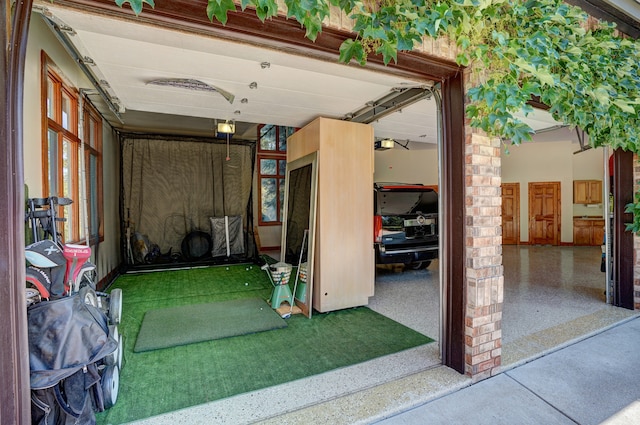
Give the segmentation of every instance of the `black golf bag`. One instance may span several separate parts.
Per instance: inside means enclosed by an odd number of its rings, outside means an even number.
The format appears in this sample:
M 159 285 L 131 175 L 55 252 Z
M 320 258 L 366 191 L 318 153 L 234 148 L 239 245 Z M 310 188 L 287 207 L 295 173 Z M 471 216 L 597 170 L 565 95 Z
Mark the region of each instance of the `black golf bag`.
M 77 294 L 46 302 L 34 303 L 27 310 L 29 347 L 32 423 L 40 425 L 95 424 L 95 411 L 105 410 L 104 395 L 115 384 L 117 389 L 118 369 L 117 365 L 106 366 L 103 359 L 118 350 L 118 344 L 109 334 L 108 320 L 103 311 L 96 307 L 86 304 Z M 116 382 L 108 382 L 105 389 L 105 378 Z

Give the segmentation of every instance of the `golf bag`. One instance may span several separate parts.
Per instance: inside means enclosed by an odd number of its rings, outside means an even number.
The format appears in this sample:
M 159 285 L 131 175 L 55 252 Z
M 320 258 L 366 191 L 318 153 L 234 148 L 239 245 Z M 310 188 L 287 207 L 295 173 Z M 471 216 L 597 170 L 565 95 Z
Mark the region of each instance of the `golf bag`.
M 86 304 L 77 294 L 50 301 L 32 304 L 27 310 L 28 326 L 32 423 L 42 425 L 95 424 L 95 411 L 105 410 L 105 392 L 111 391 L 115 386 L 117 392 L 118 369 L 117 365 L 106 365 L 103 360 L 118 349 L 118 344 L 109 334 L 108 320 L 103 311 L 96 307 Z

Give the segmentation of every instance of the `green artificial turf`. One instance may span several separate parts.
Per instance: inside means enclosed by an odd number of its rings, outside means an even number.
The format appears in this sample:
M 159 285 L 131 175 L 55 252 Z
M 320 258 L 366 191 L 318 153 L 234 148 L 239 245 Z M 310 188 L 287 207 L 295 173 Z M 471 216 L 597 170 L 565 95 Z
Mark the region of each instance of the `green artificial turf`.
M 186 305 L 147 311 L 145 315 L 136 340 L 134 352 L 140 352 L 168 348 L 176 346 L 271 330 L 288 326 L 286 321 L 263 300 L 259 298 L 249 298 L 211 303 Z
M 118 328 L 125 341 L 123 369 L 120 374 L 119 395 L 115 406 L 97 415 L 97 424 L 119 424 L 275 385 L 357 363 L 431 342 L 430 338 L 412 330 L 365 307 L 355 308 L 326 313 L 314 313 L 312 320 L 297 314 L 288 319 L 286 328 L 138 353 L 133 352 L 135 341 L 146 311 L 160 308 L 256 297 L 267 300 L 271 294 L 272 286 L 265 272 L 255 265 L 234 265 L 234 266 L 148 273 L 139 275 L 125 275 L 118 278 L 112 288 L 122 288 L 123 304 L 122 322 Z

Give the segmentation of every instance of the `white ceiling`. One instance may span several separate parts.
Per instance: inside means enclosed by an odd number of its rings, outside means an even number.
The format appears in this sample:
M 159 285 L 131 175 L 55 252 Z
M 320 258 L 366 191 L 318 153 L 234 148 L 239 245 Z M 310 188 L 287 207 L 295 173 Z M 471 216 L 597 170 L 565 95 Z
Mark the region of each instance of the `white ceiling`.
M 114 127 L 132 131 L 191 134 L 212 134 L 215 121 L 235 120 L 236 124 L 236 138 L 256 139 L 256 125 L 261 123 L 300 127 L 320 116 L 340 119 L 397 88 L 431 85 L 431 82 L 412 80 L 351 65 L 345 65 L 205 36 L 82 12 L 47 2 L 35 2 L 58 25 L 66 25 L 73 30 L 69 38 L 82 57 L 87 56 L 96 64 L 90 68 L 100 80 L 105 80 L 109 87 L 104 89 L 119 100 L 122 112 L 120 121 L 112 114 L 104 114 Z M 435 101 L 424 99 L 373 123 L 376 138 L 392 138 L 404 145 L 407 141 L 437 144 L 437 118 Z M 195 79 L 220 88 L 234 95 L 233 103 L 228 102 L 221 94 L 146 84 L 150 81 L 163 78 Z M 550 117 L 543 115 L 531 122 L 535 129 L 550 127 L 556 124 Z M 90 97 L 99 103 L 98 95 Z M 249 88 L 255 81 L 257 89 Z

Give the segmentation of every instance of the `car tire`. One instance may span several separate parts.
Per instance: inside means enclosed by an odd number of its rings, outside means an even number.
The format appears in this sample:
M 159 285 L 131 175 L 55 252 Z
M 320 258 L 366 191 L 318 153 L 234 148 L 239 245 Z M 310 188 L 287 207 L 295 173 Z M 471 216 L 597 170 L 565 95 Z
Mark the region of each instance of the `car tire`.
M 405 267 L 411 270 L 420 270 L 425 269 L 430 265 L 431 261 L 418 261 L 420 262 L 416 262 L 405 264 Z

